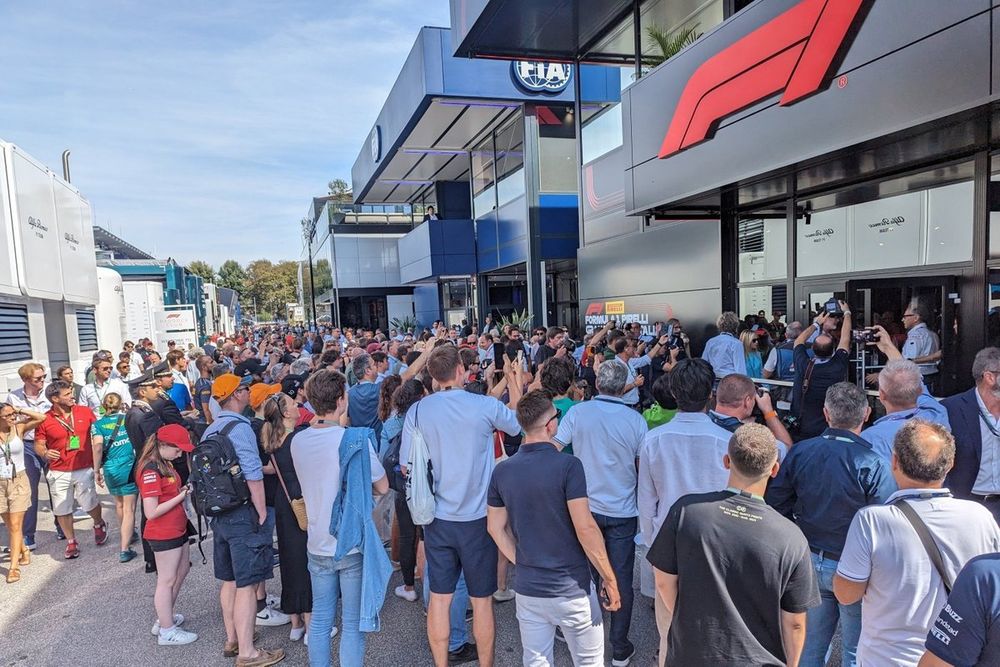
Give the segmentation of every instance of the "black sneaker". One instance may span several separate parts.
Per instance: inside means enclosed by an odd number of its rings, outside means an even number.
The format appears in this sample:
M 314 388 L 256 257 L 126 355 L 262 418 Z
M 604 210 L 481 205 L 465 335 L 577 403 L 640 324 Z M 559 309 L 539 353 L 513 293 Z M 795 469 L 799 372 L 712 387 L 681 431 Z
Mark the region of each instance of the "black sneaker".
M 473 611 L 471 607 L 466 608 L 465 616 L 465 620 L 467 623 L 472 621 L 473 617 Z
M 635 655 L 636 651 L 635 647 L 633 646 L 630 652 L 626 655 L 622 657 L 613 657 L 611 664 L 612 664 L 612 667 L 628 667 L 632 659 Z
M 454 651 L 449 651 L 448 656 L 448 665 L 454 665 L 462 664 L 477 660 L 478 656 L 475 644 L 466 642 L 458 649 Z
M 555 629 L 555 639 L 563 643 L 567 643 L 561 627 L 557 626 Z

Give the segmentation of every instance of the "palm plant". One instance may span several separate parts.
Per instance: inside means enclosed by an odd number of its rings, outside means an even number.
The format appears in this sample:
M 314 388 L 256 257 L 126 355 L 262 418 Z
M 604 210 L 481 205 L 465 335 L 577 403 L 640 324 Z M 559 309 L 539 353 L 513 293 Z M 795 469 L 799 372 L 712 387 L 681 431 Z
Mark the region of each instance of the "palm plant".
M 415 318 L 408 316 L 401 318 L 393 318 L 390 322 L 390 327 L 395 329 L 402 334 L 404 334 L 409 330 L 413 330 L 415 333 L 418 329 L 419 325 Z
M 533 316 L 525 309 L 521 311 L 514 310 L 509 314 L 502 314 L 498 323 L 498 327 L 502 330 L 506 325 L 516 326 L 523 331 L 531 327 Z
M 661 64 L 700 38 L 703 34 L 696 32 L 699 24 L 675 30 L 667 30 L 655 24 L 647 26 L 647 36 L 658 48 L 660 53 L 644 57 L 654 67 Z

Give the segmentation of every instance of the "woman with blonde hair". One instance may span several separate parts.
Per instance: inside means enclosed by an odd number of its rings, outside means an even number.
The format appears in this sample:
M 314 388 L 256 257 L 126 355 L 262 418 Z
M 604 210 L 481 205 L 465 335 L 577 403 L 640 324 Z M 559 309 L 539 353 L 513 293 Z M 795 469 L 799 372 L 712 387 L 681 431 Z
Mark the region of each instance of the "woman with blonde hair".
M 138 555 L 130 546 L 136 540 L 135 529 L 135 508 L 138 489 L 134 481 L 132 472 L 135 461 L 135 452 L 125 427 L 125 407 L 119 394 L 112 392 L 106 395 L 102 403 L 103 415 L 91 428 L 93 451 L 93 464 L 97 485 L 106 487 L 114 499 L 116 513 L 120 527 L 120 563 L 128 563 Z
M 15 407 L 8 404 L 0 404 L 0 517 L 7 528 L 10 540 L 10 564 L 6 580 L 8 584 L 20 581 L 20 566 L 30 564 L 30 552 L 24 543 L 22 528 L 25 514 L 31 505 L 31 489 L 25 467 L 25 453 L 24 434 L 29 432 L 46 419 L 44 414 Z M 19 422 L 23 415 L 26 419 Z
M 743 345 L 746 361 L 746 374 L 752 378 L 763 378 L 763 363 L 759 348 L 759 341 L 756 332 L 748 329 L 743 331 L 740 335 L 740 339 Z

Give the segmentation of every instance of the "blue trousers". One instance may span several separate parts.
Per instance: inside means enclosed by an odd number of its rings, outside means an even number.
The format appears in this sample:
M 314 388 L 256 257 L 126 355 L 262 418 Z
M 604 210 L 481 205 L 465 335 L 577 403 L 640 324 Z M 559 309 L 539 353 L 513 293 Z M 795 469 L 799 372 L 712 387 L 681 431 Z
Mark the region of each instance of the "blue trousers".
M 34 441 L 25 441 L 25 471 L 27 475 L 31 491 L 31 505 L 25 515 L 23 522 L 23 533 L 26 544 L 32 544 L 36 543 L 35 535 L 37 527 L 37 518 L 39 499 L 38 489 L 42 473 L 41 463 L 34 453 L 27 450 L 33 449 Z
M 839 562 L 823 557 L 812 552 L 811 556 L 821 598 L 821 605 L 807 610 L 806 637 L 800 662 L 800 667 L 825 667 L 830 644 L 839 620 L 841 626 L 842 642 L 842 667 L 855 667 L 857 647 L 861 631 L 862 611 L 860 601 L 850 605 L 841 605 L 833 594 L 833 577 Z
M 634 598 L 633 584 L 635 559 L 635 538 L 638 528 L 638 517 L 620 518 L 593 513 L 594 518 L 603 535 L 608 557 L 616 578 L 621 601 L 620 610 L 610 613 L 610 638 L 614 659 L 624 659 L 632 654 L 634 647 L 628 637 L 631 621 Z M 600 578 L 596 570 L 592 566 L 592 576 L 599 591 L 600 589 Z
M 363 557 L 361 553 L 348 555 L 338 561 L 330 557 L 308 553 L 308 568 L 311 578 L 313 604 L 309 627 L 310 642 L 308 649 L 310 667 L 329 667 L 331 663 L 331 644 L 330 637 L 335 617 L 338 599 L 343 599 L 342 629 L 340 635 L 339 664 L 343 667 L 363 667 L 366 637 L 359 629 L 361 609 L 362 567 Z

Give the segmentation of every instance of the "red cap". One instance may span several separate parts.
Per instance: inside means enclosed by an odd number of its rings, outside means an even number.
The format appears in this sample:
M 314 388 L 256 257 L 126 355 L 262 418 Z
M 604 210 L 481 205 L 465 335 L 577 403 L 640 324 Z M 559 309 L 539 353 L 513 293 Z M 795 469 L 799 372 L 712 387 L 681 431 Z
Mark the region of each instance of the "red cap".
M 366 351 L 369 354 L 379 351 L 381 349 L 381 345 L 376 342 L 372 342 L 367 346 Z
M 160 427 L 155 434 L 157 438 L 161 443 L 174 446 L 185 452 L 191 452 L 194 448 L 187 429 L 178 424 L 171 424 Z

